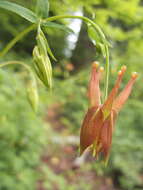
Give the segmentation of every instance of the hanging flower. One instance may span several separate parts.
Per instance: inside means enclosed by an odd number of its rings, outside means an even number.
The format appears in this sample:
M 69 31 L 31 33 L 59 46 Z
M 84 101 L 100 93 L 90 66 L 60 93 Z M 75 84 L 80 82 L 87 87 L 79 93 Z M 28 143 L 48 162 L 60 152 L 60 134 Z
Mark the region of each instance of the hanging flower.
M 89 87 L 88 94 L 90 106 L 86 114 L 81 128 L 80 137 L 80 154 L 81 154 L 89 147 L 93 150 L 93 155 L 97 157 L 101 153 L 103 154 L 104 160 L 107 164 L 107 162 L 109 158 L 109 153 L 111 148 L 112 140 L 112 136 L 114 129 L 115 121 L 119 112 L 131 93 L 132 87 L 137 77 L 137 73 L 136 72 L 132 73 L 131 78 L 125 87 L 122 91 L 117 97 L 117 95 L 123 76 L 126 70 L 126 66 L 122 66 L 120 71 L 118 73 L 118 77 L 113 88 L 108 97 L 102 105 L 100 99 L 101 95 L 100 92 L 99 83 L 103 69 L 103 67 L 99 68 L 99 64 L 96 62 L 94 62 L 92 68 L 91 78 L 89 83 Z

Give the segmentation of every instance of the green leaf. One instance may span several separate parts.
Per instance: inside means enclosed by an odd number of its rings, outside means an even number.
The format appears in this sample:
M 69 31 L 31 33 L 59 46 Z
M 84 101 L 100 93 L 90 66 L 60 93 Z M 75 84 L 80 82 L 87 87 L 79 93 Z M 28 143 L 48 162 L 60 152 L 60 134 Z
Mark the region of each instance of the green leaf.
M 87 25 L 88 27 L 88 35 L 93 44 L 95 45 L 102 42 L 101 41 L 101 40 L 96 30 L 89 24 Z
M 106 40 L 105 39 L 103 43 L 97 32 L 89 23 L 88 26 L 88 32 L 89 38 L 90 38 L 92 42 L 96 47 L 102 54 L 105 59 L 106 55 L 106 50 L 105 45 L 109 45 L 108 46 L 110 45 L 108 41 Z
M 101 39 L 101 38 L 95 29 L 96 28 L 92 28 L 94 27 L 90 24 L 86 25 L 88 26 L 88 35 L 90 39 L 95 46 L 98 44 L 100 47 L 99 43 L 101 43 L 103 46 L 103 44 L 108 46 L 111 47 L 113 46 L 105 39 Z
M 2 8 L 13 12 L 24 18 L 29 21 L 33 23 L 35 23 L 37 21 L 37 17 L 35 13 L 28 9 L 24 7 L 14 3 L 8 1 L 0 0 L 0 8 Z
M 104 44 L 100 43 L 98 43 L 98 47 L 99 46 L 101 51 L 104 58 L 106 57 L 106 49 Z
M 62 24 L 60 24 L 52 22 L 44 22 L 43 24 L 42 22 L 42 27 L 43 25 L 45 29 L 52 28 L 64 30 L 64 31 L 68 32 L 72 33 L 70 32 L 74 33 L 74 31 L 68 27 Z
M 38 17 L 43 18 L 47 18 L 49 14 L 49 0 L 37 0 L 36 12 L 38 16 Z

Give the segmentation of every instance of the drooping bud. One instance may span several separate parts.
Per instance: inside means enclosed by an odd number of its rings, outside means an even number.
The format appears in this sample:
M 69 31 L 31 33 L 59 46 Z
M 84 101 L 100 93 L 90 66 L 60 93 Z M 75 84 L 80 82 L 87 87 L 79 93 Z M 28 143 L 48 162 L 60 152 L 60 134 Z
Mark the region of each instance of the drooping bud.
M 37 112 L 38 105 L 39 99 L 37 87 L 36 81 L 33 75 L 31 78 L 31 79 L 28 80 L 27 85 L 27 97 L 29 102 L 31 106 L 35 113 L 36 112 Z
M 34 47 L 33 52 L 34 66 L 36 73 L 39 78 L 44 84 L 46 86 L 51 88 L 52 86 L 52 68 L 50 60 L 48 54 L 54 58 L 52 59 L 55 59 L 50 49 L 46 38 L 39 24 L 36 40 L 37 40 L 37 46 Z
M 51 88 L 52 86 L 52 69 L 50 60 L 48 56 L 49 55 L 45 55 L 45 57 L 42 53 L 41 55 L 39 49 L 36 45 L 33 50 L 34 66 L 36 73 L 41 81 L 46 85 L 46 86 Z

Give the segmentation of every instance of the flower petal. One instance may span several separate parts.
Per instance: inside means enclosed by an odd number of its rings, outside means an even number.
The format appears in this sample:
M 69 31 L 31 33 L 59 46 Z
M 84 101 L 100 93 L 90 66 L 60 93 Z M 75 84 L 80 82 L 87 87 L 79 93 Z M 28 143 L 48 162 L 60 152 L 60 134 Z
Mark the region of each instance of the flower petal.
M 117 110 L 113 110 L 112 108 L 111 115 L 112 119 L 111 117 L 113 123 L 112 126 L 112 132 L 114 132 L 114 130 L 115 126 L 114 128 L 118 114 L 116 111 Z
M 119 95 L 114 101 L 113 105 L 113 109 L 117 111 L 115 112 L 119 112 L 120 110 L 127 100 L 132 90 L 133 85 L 138 75 L 136 74 L 138 73 L 133 73 L 131 78 L 128 83 L 123 90 Z
M 103 115 L 101 109 L 98 110 L 94 107 L 93 107 L 89 109 L 85 117 L 81 128 L 80 137 L 80 154 L 82 154 L 85 149 L 93 144 L 99 137 L 101 129 L 103 122 Z
M 112 139 L 112 135 L 114 130 L 113 130 L 115 122 L 117 115 L 115 111 L 113 110 L 112 109 L 111 113 L 102 124 L 102 127 L 100 129 L 100 133 L 96 138 L 96 143 L 94 143 L 92 148 L 93 148 L 94 157 L 95 155 L 98 159 L 98 155 L 101 153 L 103 153 L 104 158 L 105 162 L 106 165 L 107 163 L 109 158 L 110 148 L 111 150 Z
M 100 142 L 102 147 L 101 150 L 103 153 L 105 160 L 106 164 L 108 162 L 109 156 L 110 151 L 112 142 L 113 126 L 113 124 L 114 116 L 113 111 L 104 122 L 102 129 L 100 138 Z

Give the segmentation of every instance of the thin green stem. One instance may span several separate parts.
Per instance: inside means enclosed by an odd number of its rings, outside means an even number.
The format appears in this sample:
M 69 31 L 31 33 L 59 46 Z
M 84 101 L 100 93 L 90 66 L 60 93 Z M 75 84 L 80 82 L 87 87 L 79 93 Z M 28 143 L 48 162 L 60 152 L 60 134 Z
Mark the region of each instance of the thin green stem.
M 3 63 L 0 63 L 0 68 L 8 65 L 18 64 L 23 66 L 31 75 L 32 71 L 30 67 L 24 63 L 20 61 L 14 61 L 16 60 L 12 61 L 8 61 Z
M 9 42 L 5 48 L 0 52 L 0 57 L 4 56 L 15 44 L 27 34 L 33 30 L 34 30 L 34 29 L 36 26 L 36 24 L 33 24 L 31 25 L 24 30 L 20 33 L 13 39 Z
M 58 15 L 60 16 L 55 16 L 47 18 L 43 20 L 43 23 L 48 21 L 52 21 L 60 19 L 68 19 L 69 18 L 80 19 L 86 22 L 91 24 L 96 30 L 100 36 L 102 41 L 103 41 L 103 44 L 106 40 L 105 35 L 104 34 L 98 25 L 94 22 L 86 17 L 82 16 L 78 16 L 66 15 Z
M 105 82 L 104 95 L 104 101 L 107 99 L 108 93 L 109 77 L 109 72 L 110 68 L 109 61 L 109 52 L 108 47 L 109 46 L 105 45 L 106 51 L 106 58 L 105 71 Z

